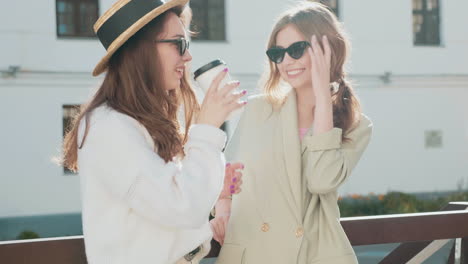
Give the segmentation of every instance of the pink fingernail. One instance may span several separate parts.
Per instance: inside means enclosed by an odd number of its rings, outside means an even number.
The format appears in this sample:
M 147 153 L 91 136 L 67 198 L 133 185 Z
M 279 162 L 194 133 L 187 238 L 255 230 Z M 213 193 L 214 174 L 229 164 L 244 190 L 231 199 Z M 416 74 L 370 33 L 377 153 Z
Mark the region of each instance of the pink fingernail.
M 242 163 L 242 169 L 246 168 L 245 167 Z
M 232 185 L 231 184 L 230 189 L 234 189 L 234 187 L 236 186 Z
M 228 163 L 227 162 L 226 167 L 228 167 L 232 164 Z
M 241 92 L 243 93 L 242 94 L 244 95 L 248 92 L 245 90 Z
M 232 193 L 230 194 L 234 194 L 235 191 L 233 190 L 229 191 Z
M 247 103 L 247 101 L 245 101 L 244 100 L 243 105 L 246 105 Z
M 232 182 L 236 182 L 237 180 L 237 178 L 235 176 L 232 180 Z
M 227 72 L 228 72 L 228 68 L 226 68 L 222 71 Z

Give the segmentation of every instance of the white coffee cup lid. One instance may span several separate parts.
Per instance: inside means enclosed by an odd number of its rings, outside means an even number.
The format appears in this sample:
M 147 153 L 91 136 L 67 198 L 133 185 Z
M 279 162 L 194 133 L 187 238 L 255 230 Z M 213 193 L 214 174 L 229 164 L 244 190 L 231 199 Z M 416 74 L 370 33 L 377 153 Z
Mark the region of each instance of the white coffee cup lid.
M 194 79 L 196 79 L 201 75 L 207 71 L 218 66 L 223 64 L 225 65 L 226 63 L 220 59 L 216 59 L 208 63 L 197 69 L 194 73 Z

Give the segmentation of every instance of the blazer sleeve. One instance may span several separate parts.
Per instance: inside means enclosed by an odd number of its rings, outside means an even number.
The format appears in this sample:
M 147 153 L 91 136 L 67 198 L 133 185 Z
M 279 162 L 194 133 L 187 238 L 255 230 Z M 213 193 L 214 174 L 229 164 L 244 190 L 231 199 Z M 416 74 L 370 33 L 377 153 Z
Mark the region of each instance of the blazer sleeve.
M 368 118 L 362 115 L 358 126 L 349 132 L 347 136 L 350 140 L 342 143 L 342 129 L 336 128 L 324 133 L 317 135 L 307 134 L 302 141 L 302 152 L 303 174 L 306 179 L 308 189 L 311 193 L 322 194 L 328 193 L 336 190 L 344 181 L 349 176 L 361 157 L 370 140 L 372 132 L 372 123 Z
M 222 149 L 226 140 L 226 135 L 222 130 L 208 125 L 193 125 L 189 131 L 188 140 L 184 147 L 186 155 L 180 162 L 165 162 L 154 150 L 148 142 L 141 125 L 133 119 L 126 120 L 119 117 L 93 122 L 90 128 L 84 146 L 79 152 L 79 159 L 80 173 L 86 171 L 87 177 L 95 177 L 109 192 L 116 199 L 123 201 L 138 214 L 164 226 L 171 227 L 198 228 L 207 222 L 210 211 L 214 205 L 222 188 L 225 170 L 225 161 Z

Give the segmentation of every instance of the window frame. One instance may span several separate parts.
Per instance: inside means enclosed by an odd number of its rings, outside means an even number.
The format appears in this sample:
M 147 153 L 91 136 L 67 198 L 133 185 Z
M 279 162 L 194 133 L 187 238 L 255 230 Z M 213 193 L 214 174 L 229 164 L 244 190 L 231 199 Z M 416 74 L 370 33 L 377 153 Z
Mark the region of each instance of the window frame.
M 430 47 L 438 47 L 442 46 L 441 33 L 441 11 L 440 0 L 434 0 L 437 1 L 437 7 L 430 10 L 431 11 L 427 10 L 427 2 L 432 0 L 421 0 L 422 4 L 422 10 L 416 10 L 412 0 L 412 18 L 413 26 L 412 24 L 413 42 L 413 46 L 420 47 L 420 46 L 425 47 L 423 46 Z M 437 35 L 435 40 L 433 42 L 429 37 L 429 33 L 428 26 L 425 22 L 427 17 L 430 17 L 434 15 L 437 19 Z M 421 29 L 418 33 L 422 35 L 422 38 L 418 39 L 414 28 L 415 22 L 415 15 L 421 15 L 423 20 L 421 24 Z
M 81 27 L 80 19 L 81 17 L 79 9 L 79 3 L 93 3 L 96 7 L 96 12 L 95 14 L 96 22 L 99 17 L 100 10 L 99 5 L 99 0 L 56 0 L 55 3 L 56 3 L 55 7 L 56 15 L 56 34 L 57 38 L 64 39 L 68 38 L 79 39 L 96 39 L 97 37 L 94 32 L 92 27 L 89 35 L 81 32 L 77 33 L 79 31 L 77 29 Z M 73 4 L 73 10 L 72 19 L 74 23 L 75 30 L 74 34 L 61 34 L 59 30 L 60 25 L 59 20 L 60 13 L 58 8 L 59 2 L 67 2 Z
M 192 10 L 192 20 L 190 24 L 190 31 L 196 33 L 192 36 L 191 41 L 199 42 L 215 42 L 217 43 L 228 42 L 227 31 L 227 4 L 228 4 L 226 0 L 219 0 L 223 2 L 223 22 L 222 35 L 223 35 L 221 39 L 214 39 L 210 38 L 210 26 L 208 16 L 209 18 L 209 13 L 212 8 L 209 7 L 209 0 L 197 0 L 204 3 L 197 5 L 197 1 L 192 0 L 190 3 L 190 7 Z M 199 26 L 195 23 L 198 16 L 197 14 L 200 14 L 200 12 L 197 12 L 197 6 L 200 6 L 201 9 L 205 10 L 206 15 L 202 16 L 206 21 L 207 29 L 197 28 Z M 208 31 L 207 36 L 209 37 L 200 39 L 197 33 L 201 33 L 204 30 Z M 195 12 L 193 12 L 194 8 L 193 7 L 195 2 Z M 203 34 L 198 34 L 201 35 Z

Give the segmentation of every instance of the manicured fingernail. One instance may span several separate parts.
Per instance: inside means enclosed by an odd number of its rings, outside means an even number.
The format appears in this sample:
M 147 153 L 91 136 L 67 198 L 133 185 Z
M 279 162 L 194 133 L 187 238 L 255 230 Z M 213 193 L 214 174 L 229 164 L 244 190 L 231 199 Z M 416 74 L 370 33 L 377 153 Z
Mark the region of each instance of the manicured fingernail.
M 228 167 L 232 164 L 228 163 L 227 162 L 226 167 Z
M 243 95 L 247 94 L 247 92 L 248 91 L 244 90 L 242 92 Z
M 226 68 L 222 71 L 227 72 L 228 72 L 228 68 Z
M 237 178 L 235 176 L 232 180 L 232 182 L 236 182 L 237 180 Z
M 247 101 L 245 101 L 244 100 L 243 105 L 246 105 L 247 103 Z
M 231 184 L 230 189 L 234 189 L 234 187 L 236 186 L 232 185 Z
M 242 169 L 246 168 L 245 167 L 242 163 Z
M 233 190 L 229 191 L 232 193 L 230 194 L 234 194 L 235 191 Z

